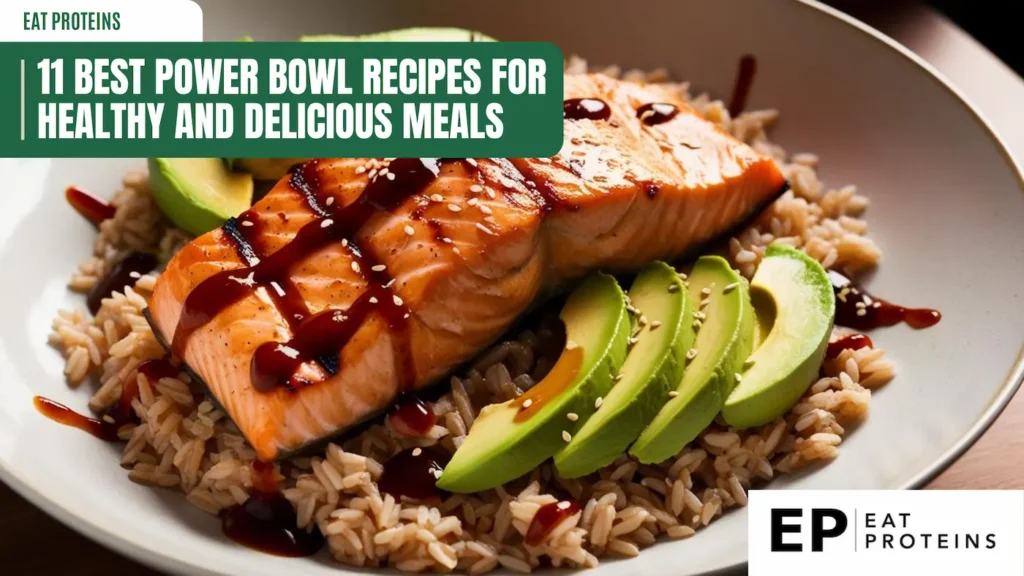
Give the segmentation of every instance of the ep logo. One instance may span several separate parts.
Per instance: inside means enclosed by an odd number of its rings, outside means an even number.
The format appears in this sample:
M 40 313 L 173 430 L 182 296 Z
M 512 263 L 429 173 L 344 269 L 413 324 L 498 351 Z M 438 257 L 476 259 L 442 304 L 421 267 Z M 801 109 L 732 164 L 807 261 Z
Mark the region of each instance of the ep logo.
M 847 529 L 849 522 L 846 514 L 841 510 L 833 508 L 813 508 L 807 511 L 800 508 L 771 508 L 770 513 L 770 548 L 772 552 L 803 552 L 805 539 L 800 536 L 806 528 L 810 536 L 810 552 L 823 552 L 825 539 L 835 538 L 843 534 Z

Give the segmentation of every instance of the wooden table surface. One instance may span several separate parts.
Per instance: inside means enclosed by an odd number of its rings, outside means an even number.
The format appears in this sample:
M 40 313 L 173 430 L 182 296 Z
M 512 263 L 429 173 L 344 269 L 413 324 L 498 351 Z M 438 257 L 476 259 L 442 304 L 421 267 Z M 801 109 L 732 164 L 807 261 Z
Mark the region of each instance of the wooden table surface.
M 924 8 L 913 8 L 898 16 L 887 14 L 884 20 L 869 14 L 860 16 L 908 46 L 933 64 L 954 81 L 1000 130 L 1007 143 L 1019 158 L 1024 158 L 1024 128 L 1019 121 L 1019 103 L 1024 101 L 1024 82 L 967 35 L 943 18 Z M 47 516 L 0 483 L 0 558 L 4 563 L 3 573 L 15 575 L 58 574 L 82 576 L 119 574 L 158 576 L 155 572 L 96 544 Z M 1005 454 L 1024 454 L 1024 394 L 1015 397 L 1005 411 L 984 436 L 962 457 L 928 487 L 938 489 L 1024 489 L 1024 463 Z

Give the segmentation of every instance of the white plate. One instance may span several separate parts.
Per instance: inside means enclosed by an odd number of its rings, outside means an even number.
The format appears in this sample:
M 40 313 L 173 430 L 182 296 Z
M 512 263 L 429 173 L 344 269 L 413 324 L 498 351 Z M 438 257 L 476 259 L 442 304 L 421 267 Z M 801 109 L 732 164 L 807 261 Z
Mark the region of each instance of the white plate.
M 900 326 L 871 334 L 898 362 L 898 377 L 875 395 L 869 420 L 847 438 L 840 459 L 822 469 L 774 483 L 773 488 L 896 488 L 921 486 L 963 451 L 996 416 L 1020 383 L 1024 301 L 1019 280 L 1024 266 L 1024 201 L 1020 172 L 990 128 L 929 66 L 883 37 L 825 8 L 793 1 L 609 1 L 485 3 L 468 0 L 436 2 L 366 2 L 361 9 L 345 3 L 215 1 L 205 6 L 207 39 L 230 39 L 248 32 L 261 39 L 291 39 L 302 33 L 361 32 L 415 25 L 451 25 L 477 28 L 502 39 L 555 40 L 566 53 L 582 53 L 592 61 L 650 68 L 661 66 L 721 95 L 729 92 L 739 57 L 751 52 L 760 62 L 750 107 L 778 106 L 784 115 L 774 137 L 792 151 L 814 151 L 823 157 L 823 178 L 833 184 L 855 183 L 873 200 L 867 219 L 885 257 L 870 289 L 897 302 L 940 308 L 945 317 L 938 326 L 918 333 Z M 64 202 L 60 192 L 71 183 L 99 191 L 113 190 L 125 168 L 140 162 L 96 160 L 0 160 L 6 190 L 0 197 L 0 451 L 0 478 L 37 505 L 86 535 L 135 558 L 168 571 L 191 574 L 340 574 L 345 568 L 322 560 L 292 560 L 266 556 L 234 545 L 219 536 L 218 522 L 188 505 L 179 494 L 136 486 L 117 465 L 119 449 L 71 428 L 56 425 L 34 412 L 31 399 L 38 393 L 84 410 L 88 392 L 66 389 L 59 355 L 45 344 L 50 322 L 57 308 L 83 304 L 64 287 L 78 260 L 89 253 L 94 233 Z M 738 510 L 687 541 L 658 544 L 633 560 L 603 563 L 593 574 L 692 574 L 735 566 L 746 559 L 746 514 Z

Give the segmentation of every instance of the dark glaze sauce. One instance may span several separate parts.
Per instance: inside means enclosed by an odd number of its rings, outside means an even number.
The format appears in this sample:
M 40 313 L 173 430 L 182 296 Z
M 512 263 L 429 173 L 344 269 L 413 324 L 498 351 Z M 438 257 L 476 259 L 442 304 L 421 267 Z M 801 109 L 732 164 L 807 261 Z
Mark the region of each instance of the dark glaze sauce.
M 592 98 L 574 98 L 564 100 L 563 105 L 563 118 L 569 120 L 580 120 L 584 119 L 593 120 L 606 120 L 610 118 L 611 112 L 610 108 L 603 100 Z
M 396 178 L 378 177 L 369 183 L 358 200 L 345 207 L 322 205 L 318 196 L 320 186 L 315 173 L 316 161 L 308 163 L 292 172 L 291 186 L 304 195 L 310 208 L 321 217 L 301 228 L 292 241 L 273 254 L 262 258 L 252 243 L 260 237 L 258 217 L 250 211 L 242 215 L 238 220 L 255 222 L 250 226 L 225 226 L 225 234 L 236 242 L 239 253 L 251 264 L 246 268 L 218 273 L 196 286 L 186 298 L 172 345 L 175 354 L 181 358 L 189 336 L 227 307 L 264 286 L 292 327 L 293 337 L 288 343 L 268 342 L 259 347 L 253 358 L 251 373 L 254 387 L 265 392 L 282 384 L 291 389 L 306 383 L 292 377 L 301 364 L 319 359 L 329 372 L 337 369 L 336 356 L 371 312 L 379 314 L 398 337 L 396 354 L 402 363 L 398 373 L 405 380 L 412 377 L 410 345 L 407 330 L 409 310 L 391 289 L 391 281 L 385 273 L 371 272 L 378 259 L 368 251 L 361 251 L 351 239 L 367 220 L 378 211 L 393 210 L 404 200 L 426 187 L 438 174 L 440 163 L 437 159 L 394 159 L 387 168 Z M 327 310 L 312 317 L 298 290 L 288 281 L 291 267 L 319 248 L 344 239 L 349 240 L 348 247 L 368 285 L 363 295 L 346 310 Z
M 424 401 L 418 398 L 410 396 L 406 398 L 399 398 L 389 414 L 388 419 L 392 429 L 402 435 L 412 437 L 421 437 L 429 433 L 437 421 L 436 415 Z
M 114 265 L 108 273 L 94 287 L 87 297 L 87 307 L 94 316 L 99 311 L 103 299 L 108 298 L 114 291 L 123 291 L 126 287 L 134 285 L 138 277 L 155 269 L 159 263 L 158 258 L 153 254 L 145 252 L 133 252 Z
M 529 526 L 525 538 L 526 545 L 539 546 L 544 540 L 561 522 L 579 512 L 580 507 L 577 501 L 571 499 L 547 504 L 539 508 Z
M 443 496 L 443 491 L 436 487 L 436 482 L 449 460 L 448 455 L 434 448 L 427 447 L 407 449 L 393 456 L 383 465 L 384 470 L 378 481 L 378 486 L 381 492 L 387 493 L 398 499 L 402 496 L 418 500 L 426 500 Z
M 645 125 L 652 126 L 668 122 L 678 114 L 679 110 L 675 105 L 668 103 L 650 103 L 640 106 L 637 110 L 637 116 Z
M 104 221 L 114 217 L 115 213 L 115 207 L 103 200 L 77 187 L 71 186 L 65 190 L 65 199 L 77 212 L 93 224 L 97 226 Z
M 253 465 L 253 490 L 246 502 L 221 511 L 222 532 L 230 539 L 246 547 L 275 555 L 287 557 L 300 557 L 311 556 L 321 549 L 325 540 L 318 528 L 314 528 L 311 532 L 298 528 L 296 514 L 292 505 L 278 490 L 273 465 L 256 461 Z
M 873 348 L 873 343 L 869 337 L 863 334 L 855 333 L 842 336 L 836 340 L 829 342 L 826 351 L 825 360 L 837 358 L 844 350 L 856 350 L 864 348 Z
M 755 57 L 749 54 L 743 56 L 739 63 L 739 67 L 731 98 L 728 107 L 728 111 L 733 118 L 742 113 L 745 108 L 757 69 L 757 63 Z
M 922 308 L 908 308 L 890 303 L 882 299 L 873 296 L 855 286 L 847 277 L 835 271 L 829 271 L 828 274 L 836 296 L 836 324 L 860 330 L 868 330 L 885 326 L 891 326 L 903 322 L 916 329 L 921 329 L 933 326 L 941 320 L 941 313 L 937 310 Z
M 64 425 L 74 427 L 89 433 L 95 437 L 105 441 L 112 442 L 118 440 L 117 431 L 119 426 L 115 423 L 93 418 L 80 414 L 61 404 L 36 395 L 33 400 L 34 405 L 38 412 L 53 421 Z

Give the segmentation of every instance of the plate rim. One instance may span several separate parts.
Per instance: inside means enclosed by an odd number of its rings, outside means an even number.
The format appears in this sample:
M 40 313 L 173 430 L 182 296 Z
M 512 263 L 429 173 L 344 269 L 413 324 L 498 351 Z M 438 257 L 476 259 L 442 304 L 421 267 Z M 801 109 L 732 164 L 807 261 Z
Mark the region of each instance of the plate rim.
M 37 490 L 14 469 L 0 461 L 0 480 L 15 492 L 54 519 L 85 537 L 142 564 L 170 572 L 216 576 L 221 573 L 186 560 L 174 557 L 158 547 L 117 532 L 86 516 L 77 514 L 58 500 Z M 926 60 L 879 30 L 817 0 L 790 0 L 802 7 L 816 13 L 816 17 L 831 18 L 854 29 L 873 41 L 878 42 L 909 61 L 955 99 L 973 118 L 993 142 L 1017 180 L 1019 191 L 1024 194 L 1024 167 L 1009 149 L 1001 135 L 993 126 L 984 113 L 941 72 Z M 985 409 L 974 424 L 941 455 L 897 489 L 902 490 L 921 488 L 933 480 L 957 460 L 987 431 L 1009 403 L 1024 381 L 1024 343 L 1002 384 L 993 395 Z M 746 566 L 748 561 L 744 559 L 704 573 L 707 575 L 732 573 Z

